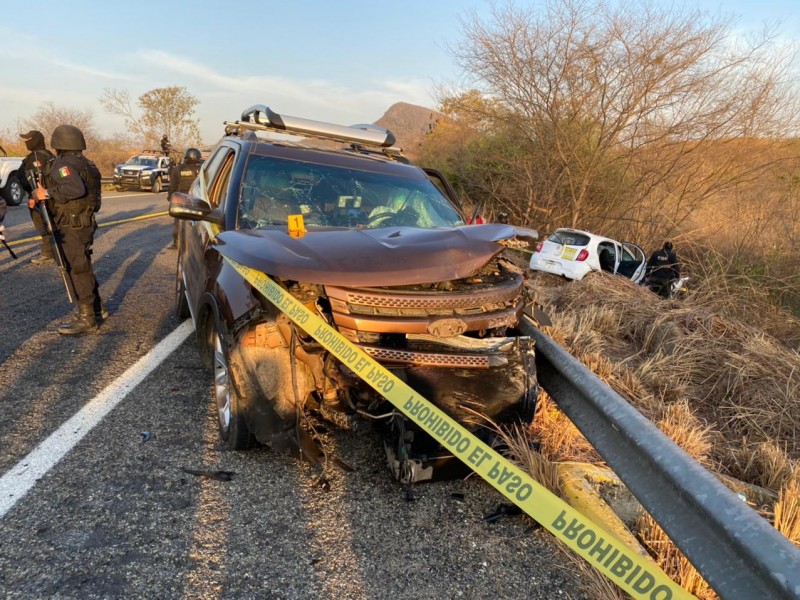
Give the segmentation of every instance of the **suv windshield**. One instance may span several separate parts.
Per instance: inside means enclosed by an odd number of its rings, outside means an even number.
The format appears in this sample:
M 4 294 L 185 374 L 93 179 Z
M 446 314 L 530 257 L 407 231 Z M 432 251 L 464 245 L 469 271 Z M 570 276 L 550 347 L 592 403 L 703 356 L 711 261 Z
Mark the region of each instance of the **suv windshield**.
M 146 157 L 136 156 L 129 159 L 125 164 L 130 165 L 135 165 L 153 167 L 157 167 L 157 159 L 152 157 Z
M 303 214 L 305 225 L 347 228 L 373 228 L 391 226 L 403 226 L 425 228 L 458 226 L 464 224 L 462 218 L 434 184 L 429 179 L 415 179 L 397 175 L 251 155 L 242 179 L 238 217 L 240 229 L 287 225 L 289 215 Z

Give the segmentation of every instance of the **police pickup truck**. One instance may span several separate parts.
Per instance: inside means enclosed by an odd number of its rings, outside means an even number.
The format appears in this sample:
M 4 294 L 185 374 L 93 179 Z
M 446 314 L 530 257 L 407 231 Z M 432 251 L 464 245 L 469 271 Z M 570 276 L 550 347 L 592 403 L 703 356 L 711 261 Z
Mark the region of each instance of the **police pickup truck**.
M 158 193 L 167 187 L 169 180 L 169 172 L 173 162 L 172 158 L 156 151 L 145 151 L 130 158 L 123 164 L 117 165 L 114 170 L 113 182 L 116 190 L 121 191 L 129 189 L 138 189 Z
M 0 157 L 0 194 L 9 206 L 17 206 L 22 202 L 25 196 L 25 192 L 22 187 L 21 182 L 24 175 L 21 170 L 23 159 L 22 157 Z

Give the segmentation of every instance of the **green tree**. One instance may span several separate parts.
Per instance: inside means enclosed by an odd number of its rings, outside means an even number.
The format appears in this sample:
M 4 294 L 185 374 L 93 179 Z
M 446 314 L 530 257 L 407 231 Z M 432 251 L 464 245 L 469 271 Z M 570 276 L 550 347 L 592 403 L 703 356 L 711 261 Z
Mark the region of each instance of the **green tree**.
M 157 88 L 144 93 L 137 100 L 138 111 L 134 111 L 128 91 L 106 88 L 100 101 L 107 112 L 124 117 L 126 126 L 130 132 L 140 138 L 145 147 L 157 148 L 162 135 L 167 135 L 174 149 L 200 144 L 198 121 L 194 116 L 195 108 L 199 103 L 198 99 L 186 91 L 186 87 L 174 87 Z

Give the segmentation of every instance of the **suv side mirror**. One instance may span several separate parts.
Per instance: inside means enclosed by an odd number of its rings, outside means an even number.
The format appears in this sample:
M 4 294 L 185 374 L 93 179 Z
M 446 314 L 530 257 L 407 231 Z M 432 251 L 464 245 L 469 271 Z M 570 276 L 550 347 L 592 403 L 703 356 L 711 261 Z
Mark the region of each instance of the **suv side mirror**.
M 202 221 L 206 221 L 219 226 L 223 225 L 224 218 L 221 212 L 214 209 L 209 203 L 202 199 L 179 192 L 174 192 L 170 198 L 169 207 L 169 212 L 170 216 L 183 220 Z

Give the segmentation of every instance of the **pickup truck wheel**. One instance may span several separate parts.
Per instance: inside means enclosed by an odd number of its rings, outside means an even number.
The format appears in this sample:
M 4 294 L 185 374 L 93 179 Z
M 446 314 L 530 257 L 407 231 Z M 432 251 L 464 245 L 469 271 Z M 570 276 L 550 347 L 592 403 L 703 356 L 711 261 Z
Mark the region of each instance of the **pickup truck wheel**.
M 9 206 L 18 206 L 24 197 L 24 191 L 17 175 L 12 173 L 8 178 L 5 187 L 3 187 L 2 192 L 3 197 Z
M 152 193 L 160 193 L 162 190 L 162 186 L 161 179 L 157 177 L 153 183 L 153 184 L 151 189 Z
M 227 348 L 216 325 L 212 337 L 213 344 L 214 382 L 213 386 L 217 412 L 220 437 L 225 441 L 231 450 L 242 450 L 250 448 L 254 445 L 255 439 L 248 429 L 241 406 L 241 402 L 232 378 Z

